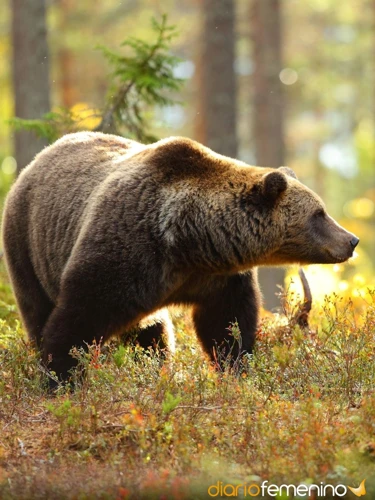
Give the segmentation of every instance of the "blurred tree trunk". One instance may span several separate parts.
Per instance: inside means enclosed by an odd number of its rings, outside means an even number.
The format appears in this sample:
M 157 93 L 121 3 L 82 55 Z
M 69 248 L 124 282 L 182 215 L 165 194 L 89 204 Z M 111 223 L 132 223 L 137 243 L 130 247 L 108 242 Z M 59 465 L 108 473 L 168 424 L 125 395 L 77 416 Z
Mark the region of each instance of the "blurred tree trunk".
M 251 12 L 251 31 L 253 40 L 254 71 L 253 80 L 254 84 L 253 88 L 254 94 L 253 134 L 255 145 L 256 160 L 258 165 L 268 167 L 278 167 L 284 164 L 284 140 L 283 111 L 284 107 L 282 85 L 279 76 L 282 66 L 282 54 L 281 17 L 280 0 L 253 0 Z M 279 268 L 266 268 L 260 270 L 259 276 L 266 308 L 271 309 L 279 306 L 280 302 L 275 294 L 279 291 L 277 285 L 284 285 L 284 270 Z
M 13 54 L 13 84 L 15 100 L 15 116 L 27 119 L 39 118 L 50 110 L 49 87 L 49 72 L 45 0 L 12 0 L 12 32 Z M 17 168 L 18 174 L 48 142 L 44 139 L 36 138 L 34 132 L 20 131 L 15 133 L 15 155 L 17 162 Z
M 73 81 L 74 69 L 74 57 L 71 49 L 67 46 L 64 34 L 69 32 L 69 27 L 71 12 L 74 7 L 74 4 L 72 0 L 60 0 L 60 6 L 59 27 L 60 31 L 63 35 L 63 38 L 61 42 L 61 47 L 58 54 L 61 91 L 61 102 L 64 107 L 70 108 L 78 102 L 78 93 Z
M 233 157 L 237 156 L 236 82 L 234 70 L 235 50 L 235 6 L 233 0 L 202 0 L 201 5 L 203 20 L 203 26 L 201 38 L 201 59 L 198 63 L 200 80 L 199 85 L 199 96 L 200 118 L 198 122 L 197 139 L 218 153 Z

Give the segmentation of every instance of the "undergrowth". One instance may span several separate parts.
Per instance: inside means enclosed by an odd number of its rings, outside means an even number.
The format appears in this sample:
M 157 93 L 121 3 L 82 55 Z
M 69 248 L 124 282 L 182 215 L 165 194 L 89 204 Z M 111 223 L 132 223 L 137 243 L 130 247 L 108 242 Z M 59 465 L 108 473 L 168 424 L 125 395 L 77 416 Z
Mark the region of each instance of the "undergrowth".
M 204 356 L 194 337 L 190 316 L 185 312 L 175 317 L 177 348 L 175 356 L 163 362 L 160 353 L 147 352 L 136 346 L 123 346 L 116 342 L 104 346 L 92 345 L 88 353 L 75 350 L 73 354 L 89 374 L 83 381 L 77 380 L 75 392 L 62 386 L 55 397 L 48 396 L 45 377 L 37 354 L 25 339 L 8 286 L 4 278 L 0 293 L 0 499 L 45 499 L 208 498 L 208 486 L 219 483 L 235 485 L 242 483 L 260 484 L 264 480 L 278 484 L 322 483 L 357 485 L 365 478 L 368 498 L 375 497 L 375 431 L 374 356 L 375 309 L 374 294 L 369 294 L 361 310 L 336 296 L 328 297 L 311 323 L 310 330 L 302 330 L 295 324 L 292 300 L 284 296 L 284 313 L 264 320 L 259 330 L 254 354 L 243 359 L 240 369 L 218 371 Z M 238 341 L 238 325 L 231 325 L 234 341 Z

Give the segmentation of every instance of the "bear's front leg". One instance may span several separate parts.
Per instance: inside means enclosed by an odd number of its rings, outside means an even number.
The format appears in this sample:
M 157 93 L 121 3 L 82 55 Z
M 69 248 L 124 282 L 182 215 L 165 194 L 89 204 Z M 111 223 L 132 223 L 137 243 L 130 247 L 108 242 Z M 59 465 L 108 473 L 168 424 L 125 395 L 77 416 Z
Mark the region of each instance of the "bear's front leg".
M 81 348 L 87 349 L 87 345 L 91 345 L 94 341 L 98 343 L 105 339 L 107 328 L 104 322 L 99 320 L 97 312 L 94 323 L 93 318 L 93 312 L 85 314 L 84 310 L 68 305 L 64 305 L 64 307 L 55 307 L 47 322 L 43 332 L 42 344 L 43 364 L 50 370 L 55 372 L 57 377 L 61 381 L 65 381 L 69 379 L 70 375 L 70 370 L 77 365 L 77 360 L 72 357 L 69 353 L 73 346 Z M 57 386 L 51 381 L 50 387 Z
M 87 344 L 105 342 L 113 335 L 134 327 L 143 316 L 147 316 L 155 307 L 153 299 L 148 292 L 150 288 L 142 276 L 136 281 L 135 277 L 131 275 L 128 269 L 122 270 L 120 264 L 114 259 L 109 259 L 98 253 L 93 259 L 86 250 L 84 261 L 77 252 L 71 264 L 67 266 L 62 281 L 57 305 L 53 310 L 42 332 L 43 363 L 51 370 L 55 372 L 59 380 L 68 380 L 70 376 L 69 370 L 77 365 L 77 361 L 69 353 L 72 347 L 83 348 L 87 350 Z M 134 282 L 145 287 L 144 295 L 134 286 Z M 139 267 L 131 262 L 132 266 L 135 270 Z
M 246 273 L 226 277 L 220 276 L 210 292 L 208 292 L 196 303 L 193 314 L 194 323 L 197 335 L 204 349 L 214 361 L 218 361 L 222 368 L 229 362 L 232 366 L 241 354 L 252 353 L 258 321 L 258 315 L 260 304 L 260 294 L 257 281 L 256 270 L 252 270 Z M 237 322 L 241 333 L 241 342 L 236 341 L 228 328 L 233 322 Z

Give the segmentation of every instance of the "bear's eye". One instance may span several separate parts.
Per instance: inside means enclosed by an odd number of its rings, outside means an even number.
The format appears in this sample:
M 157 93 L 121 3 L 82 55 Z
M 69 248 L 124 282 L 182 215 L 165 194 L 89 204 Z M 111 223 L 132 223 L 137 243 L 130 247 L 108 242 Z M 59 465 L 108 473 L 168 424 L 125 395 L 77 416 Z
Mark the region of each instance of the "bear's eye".
M 314 213 L 316 214 L 314 214 L 316 218 L 321 218 L 325 216 L 325 211 L 323 209 L 319 209 Z

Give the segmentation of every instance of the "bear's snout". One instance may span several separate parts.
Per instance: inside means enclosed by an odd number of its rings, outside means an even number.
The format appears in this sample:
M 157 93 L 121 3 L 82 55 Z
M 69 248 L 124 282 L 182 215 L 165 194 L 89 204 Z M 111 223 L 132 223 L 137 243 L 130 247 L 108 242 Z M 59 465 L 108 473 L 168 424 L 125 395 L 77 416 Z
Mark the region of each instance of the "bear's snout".
M 352 233 L 346 230 L 330 217 L 327 220 L 328 224 L 325 229 L 326 244 L 323 245 L 328 259 L 323 262 L 325 263 L 341 263 L 346 261 L 352 257 L 355 249 L 360 241 L 359 238 Z
M 350 245 L 351 245 L 353 250 L 355 249 L 358 244 L 360 240 L 355 236 L 354 235 L 350 241 Z
M 347 260 L 352 257 L 355 249 L 360 241 L 358 237 L 357 237 L 351 233 L 349 233 L 342 228 L 340 228 L 344 233 L 344 238 L 341 245 L 334 250 L 336 251 L 332 251 L 331 254 L 335 259 L 337 263 L 343 262 Z M 341 247 L 341 250 L 338 249 Z

